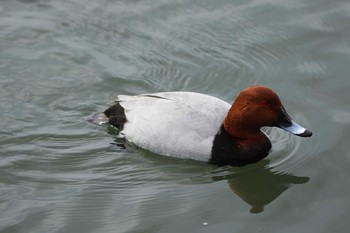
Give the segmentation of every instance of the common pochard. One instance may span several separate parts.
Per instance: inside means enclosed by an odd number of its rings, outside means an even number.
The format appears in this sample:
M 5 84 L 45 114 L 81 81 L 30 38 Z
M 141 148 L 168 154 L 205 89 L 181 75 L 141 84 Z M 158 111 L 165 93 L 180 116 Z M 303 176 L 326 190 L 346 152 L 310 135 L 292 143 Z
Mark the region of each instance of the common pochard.
M 278 127 L 302 137 L 309 137 L 313 134 L 308 130 L 295 123 L 287 113 L 276 93 L 267 87 L 261 86 L 251 86 L 242 91 L 231 105 L 215 97 L 192 92 L 166 92 L 133 96 L 119 95 L 113 105 L 97 116 L 100 122 L 106 122 L 120 130 L 119 136 L 141 148 L 163 155 L 204 161 L 222 166 L 224 165 L 241 166 L 259 161 L 267 156 L 271 148 L 271 143 L 268 137 L 260 130 L 262 126 Z

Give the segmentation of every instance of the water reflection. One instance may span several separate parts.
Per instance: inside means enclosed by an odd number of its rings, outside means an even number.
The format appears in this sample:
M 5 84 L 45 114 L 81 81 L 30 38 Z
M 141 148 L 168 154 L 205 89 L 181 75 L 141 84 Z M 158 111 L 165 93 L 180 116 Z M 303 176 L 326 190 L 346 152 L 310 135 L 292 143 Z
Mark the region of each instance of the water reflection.
M 163 180 L 182 182 L 189 184 L 200 184 L 226 180 L 230 188 L 238 197 L 251 206 L 250 213 L 260 213 L 264 211 L 264 207 L 272 202 L 276 199 L 284 192 L 294 185 L 307 183 L 311 178 L 303 176 L 296 176 L 291 174 L 273 171 L 270 160 L 265 159 L 257 163 L 242 167 L 218 167 L 210 165 L 206 166 L 202 162 L 193 160 L 179 159 L 171 157 L 158 155 L 152 152 L 138 148 L 122 139 L 116 138 L 114 141 L 112 151 L 121 151 L 125 150 L 131 152 L 137 151 L 141 156 L 137 158 L 144 169 L 152 174 L 156 169 L 167 175 L 162 177 Z M 112 130 L 108 132 L 112 134 L 116 132 Z
M 309 177 L 301 177 L 295 176 L 291 174 L 281 174 L 274 172 L 268 166 L 269 162 L 267 159 L 248 168 L 237 168 L 238 172 L 237 172 L 223 176 L 212 177 L 215 181 L 224 179 L 228 181 L 229 186 L 234 193 L 251 206 L 250 213 L 259 213 L 263 211 L 265 206 L 272 202 L 277 198 L 285 191 L 293 185 L 296 184 L 303 184 L 309 181 Z

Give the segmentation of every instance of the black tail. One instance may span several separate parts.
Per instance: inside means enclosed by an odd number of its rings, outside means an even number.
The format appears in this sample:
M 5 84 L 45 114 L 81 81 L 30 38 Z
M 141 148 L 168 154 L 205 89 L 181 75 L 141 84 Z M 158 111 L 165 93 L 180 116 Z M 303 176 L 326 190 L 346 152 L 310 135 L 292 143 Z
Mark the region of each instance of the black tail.
M 104 113 L 108 119 L 108 122 L 111 126 L 112 125 L 120 130 L 122 130 L 125 123 L 127 121 L 124 108 L 121 106 L 119 102 L 117 102 L 112 106 L 108 108 L 108 109 L 104 111 Z

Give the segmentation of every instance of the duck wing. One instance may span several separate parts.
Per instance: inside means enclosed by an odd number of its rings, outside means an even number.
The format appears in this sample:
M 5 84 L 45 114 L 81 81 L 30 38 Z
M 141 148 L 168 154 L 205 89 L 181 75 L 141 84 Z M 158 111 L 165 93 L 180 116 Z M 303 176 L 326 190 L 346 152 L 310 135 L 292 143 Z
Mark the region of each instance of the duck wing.
M 164 93 L 146 94 L 134 96 L 119 95 L 117 101 L 125 110 L 126 121 L 120 135 L 136 145 L 159 154 L 183 158 L 189 158 L 199 160 L 208 161 L 210 157 L 213 140 L 219 130 L 230 107 L 229 104 L 215 97 L 197 93 L 189 92 L 162 92 Z

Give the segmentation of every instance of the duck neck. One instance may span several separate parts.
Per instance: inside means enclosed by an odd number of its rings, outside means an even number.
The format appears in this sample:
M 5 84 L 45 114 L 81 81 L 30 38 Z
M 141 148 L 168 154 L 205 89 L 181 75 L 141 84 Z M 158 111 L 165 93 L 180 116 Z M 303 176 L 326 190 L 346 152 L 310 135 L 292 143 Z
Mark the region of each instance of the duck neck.
M 231 136 L 236 139 L 242 148 L 251 147 L 257 144 L 263 143 L 267 140 L 268 140 L 267 136 L 262 132 L 261 131 L 259 127 L 255 127 L 247 123 L 242 119 L 236 118 L 235 121 L 231 121 L 229 125 L 228 123 L 229 119 L 225 118 L 224 122 L 223 127 L 227 133 Z

